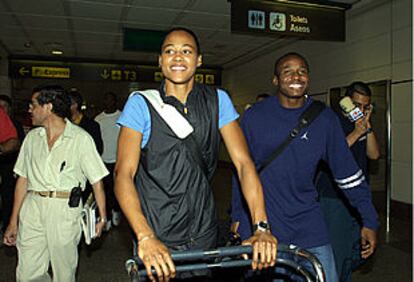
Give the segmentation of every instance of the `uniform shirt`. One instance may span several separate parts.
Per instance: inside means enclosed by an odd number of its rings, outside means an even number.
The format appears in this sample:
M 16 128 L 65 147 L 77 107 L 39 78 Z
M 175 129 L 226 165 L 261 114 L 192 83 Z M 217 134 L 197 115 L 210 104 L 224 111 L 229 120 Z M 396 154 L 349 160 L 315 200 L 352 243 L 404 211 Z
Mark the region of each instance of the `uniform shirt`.
M 117 143 L 119 131 L 119 127 L 116 124 L 116 122 L 121 113 L 118 109 L 113 113 L 107 113 L 103 112 L 95 117 L 95 121 L 99 123 L 102 136 L 103 144 L 103 149 L 102 158 L 105 163 L 115 163 L 116 161 Z
M 316 247 L 329 243 L 327 229 L 319 203 L 317 199 L 318 195 L 313 180 L 318 163 L 322 159 L 328 163 L 339 186 L 350 201 L 358 210 L 366 227 L 374 229 L 378 228 L 377 214 L 372 204 L 370 191 L 362 172 L 356 163 L 351 152 L 348 147 L 344 134 L 337 117 L 331 109 L 327 108 L 317 117 L 311 125 L 303 130 L 299 134 L 279 156 L 263 170 L 260 176 L 263 186 L 267 213 L 273 233 L 282 244 L 293 244 L 306 248 Z M 259 166 L 287 137 L 289 132 L 297 125 L 299 117 L 312 102 L 311 98 L 307 98 L 305 105 L 299 108 L 291 109 L 285 108 L 280 105 L 278 97 L 273 96 L 254 106 L 246 112 L 241 123 L 254 161 Z M 233 187 L 232 214 L 233 220 L 240 221 L 239 231 L 244 240 L 252 234 L 248 211 L 242 203 L 240 190 L 236 183 Z
M 151 120 L 149 111 L 148 106 L 144 98 L 140 95 L 131 95 L 117 122 L 119 125 L 128 127 L 143 134 L 141 148 L 144 148 L 148 141 L 150 137 L 151 131 Z M 220 130 L 222 127 L 235 120 L 240 116 L 235 109 L 227 93 L 221 89 L 217 89 L 218 100 L 219 106 L 219 126 Z
M 12 138 L 17 138 L 17 133 L 12 121 L 5 111 L 1 106 L 0 108 L 0 129 L 1 127 L 0 134 L 0 143 L 4 142 Z
M 39 127 L 30 131 L 23 142 L 16 164 L 14 168 L 14 172 L 28 180 L 27 190 L 40 191 L 69 191 L 80 184 L 83 189 L 88 179 L 91 184 L 96 183 L 108 174 L 108 172 L 97 151 L 92 137 L 85 131 L 79 127 L 66 120 L 66 125 L 62 135 L 58 138 L 50 151 L 48 147 L 46 131 L 45 127 Z

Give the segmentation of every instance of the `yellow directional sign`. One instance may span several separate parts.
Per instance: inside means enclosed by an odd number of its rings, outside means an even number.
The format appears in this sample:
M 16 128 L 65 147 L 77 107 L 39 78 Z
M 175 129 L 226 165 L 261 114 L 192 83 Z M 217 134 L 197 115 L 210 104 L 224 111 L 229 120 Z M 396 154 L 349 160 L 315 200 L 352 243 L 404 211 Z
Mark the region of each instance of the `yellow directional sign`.
M 47 78 L 70 78 L 70 68 L 58 67 L 49 67 L 37 66 L 33 66 L 32 69 L 32 77 Z
M 155 82 L 159 82 L 162 81 L 163 77 L 163 76 L 162 72 L 154 72 L 154 80 Z
M 22 76 L 24 76 L 29 73 L 30 73 L 30 70 L 26 69 L 26 67 L 21 67 L 19 70 L 19 74 Z
M 214 85 L 215 81 L 215 79 L 214 75 L 208 74 L 206 74 L 205 79 L 205 83 L 208 84 Z
M 199 83 L 204 83 L 204 78 L 203 74 L 196 74 L 195 77 L 195 81 Z
M 103 69 L 105 70 L 100 74 L 102 78 L 106 80 L 107 79 L 110 77 L 110 74 L 107 69 Z
M 107 63 L 97 63 L 87 62 L 83 63 L 73 62 L 60 62 L 28 60 L 18 60 L 12 59 L 10 63 L 9 72 L 10 77 L 14 79 L 24 79 L 28 78 L 45 79 L 66 79 L 102 81 L 125 82 L 162 82 L 164 77 L 159 67 L 152 65 L 147 65 Z M 198 82 L 213 85 L 221 85 L 221 69 L 202 69 L 198 69 L 194 79 Z
M 120 70 L 111 70 L 111 76 L 112 80 L 121 80 L 122 78 L 122 71 Z

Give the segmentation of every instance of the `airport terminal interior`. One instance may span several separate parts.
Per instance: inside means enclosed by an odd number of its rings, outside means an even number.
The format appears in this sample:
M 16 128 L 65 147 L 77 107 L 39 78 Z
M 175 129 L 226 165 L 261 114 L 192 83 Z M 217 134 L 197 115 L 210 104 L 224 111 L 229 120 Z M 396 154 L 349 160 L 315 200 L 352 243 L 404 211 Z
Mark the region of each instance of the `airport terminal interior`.
M 159 44 L 167 30 L 174 27 L 185 27 L 194 31 L 200 39 L 203 63 L 194 76 L 197 82 L 226 89 L 241 117 L 255 101 L 257 95 L 263 93 L 275 94 L 272 82 L 274 62 L 279 56 L 289 52 L 301 53 L 309 61 L 310 75 L 309 95 L 335 109 L 351 81 L 362 81 L 368 84 L 372 92 L 373 115 L 372 122 L 380 148 L 379 160 L 369 162 L 369 177 L 374 205 L 379 215 L 378 246 L 374 255 L 352 275 L 352 282 L 375 281 L 413 281 L 412 211 L 413 157 L 412 125 L 413 91 L 413 0 L 302 0 L 115 0 L 0 0 L 0 94 L 10 96 L 13 103 L 13 113 L 27 132 L 31 126 L 28 104 L 34 87 L 47 84 L 59 84 L 67 90 L 77 90 L 83 95 L 85 102 L 84 113 L 92 118 L 102 111 L 104 94 L 111 91 L 118 96 L 118 109 L 122 109 L 131 92 L 158 87 L 163 78 L 158 62 Z M 132 237 L 126 218 L 122 217 L 120 225 L 110 229 L 88 246 L 82 238 L 79 248 L 79 260 L 76 281 L 130 281 L 124 264 L 132 255 Z M 218 167 L 212 182 L 212 187 L 218 212 L 221 239 L 227 235 L 230 219 L 232 163 L 223 144 L 220 148 Z M 16 281 L 17 249 L 0 244 L 0 281 Z M 214 275 L 214 281 L 236 281 L 234 272 L 221 270 Z

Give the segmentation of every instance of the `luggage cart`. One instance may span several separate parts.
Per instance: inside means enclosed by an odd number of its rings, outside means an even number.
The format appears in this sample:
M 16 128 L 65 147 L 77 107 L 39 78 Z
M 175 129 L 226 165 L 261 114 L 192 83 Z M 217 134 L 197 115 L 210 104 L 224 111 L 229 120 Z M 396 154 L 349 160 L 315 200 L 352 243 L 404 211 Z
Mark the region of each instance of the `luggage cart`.
M 252 262 L 251 259 L 245 260 L 239 257 L 243 254 L 252 254 L 252 246 L 233 246 L 231 247 L 223 247 L 207 251 L 199 250 L 191 250 L 175 252 L 171 253 L 172 258 L 175 263 L 179 262 L 182 264 L 176 265 L 176 272 L 179 273 L 198 270 L 235 268 L 240 267 L 250 266 Z M 325 282 L 325 275 L 322 266 L 317 258 L 312 254 L 305 250 L 293 245 L 286 245 L 278 244 L 278 253 L 288 253 L 305 259 L 312 264 L 315 274 L 311 273 L 304 267 L 293 261 L 281 258 L 277 258 L 276 264 L 280 266 L 289 267 L 305 278 L 307 282 Z M 139 258 L 136 256 L 126 261 L 125 266 L 129 276 L 132 282 L 138 282 L 148 274 Z M 204 260 L 207 262 L 200 262 L 192 263 L 192 261 L 199 261 Z

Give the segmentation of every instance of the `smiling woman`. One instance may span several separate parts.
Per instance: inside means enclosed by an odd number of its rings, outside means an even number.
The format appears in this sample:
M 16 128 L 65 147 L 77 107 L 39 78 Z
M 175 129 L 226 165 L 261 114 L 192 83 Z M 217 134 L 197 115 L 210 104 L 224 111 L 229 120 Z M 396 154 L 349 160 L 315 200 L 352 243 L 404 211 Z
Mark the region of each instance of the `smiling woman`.
M 184 104 L 186 101 L 188 91 L 193 88 L 194 81 L 194 77 L 197 67 L 201 66 L 202 62 L 202 56 L 199 52 L 199 45 L 198 40 L 193 33 L 183 29 L 177 29 L 169 32 L 169 34 L 164 39 L 159 57 L 159 64 L 161 67 L 162 72 L 165 78 L 165 84 L 167 96 L 177 92 L 174 88 L 179 87 L 181 88 L 185 87 L 183 94 L 176 97 Z
M 168 104 L 168 108 L 188 122 L 194 130 L 185 140 L 177 137 L 144 93 L 135 92 L 131 95 L 118 121 L 121 128 L 118 144 L 118 151 L 116 171 L 116 193 L 119 203 L 132 227 L 138 244 L 137 254 L 143 260 L 148 273 L 151 277 L 151 268 L 155 268 L 157 276 L 164 281 L 175 277 L 175 268 L 169 250 L 208 249 L 216 247 L 218 229 L 215 206 L 210 184 L 217 165 L 217 159 L 221 133 L 244 188 L 244 194 L 252 215 L 252 225 L 267 220 L 261 186 L 242 134 L 237 122 L 238 115 L 227 93 L 223 90 L 200 84 L 195 82 L 195 71 L 203 63 L 198 40 L 194 33 L 184 28 L 176 28 L 168 32 L 163 42 L 158 60 L 164 79 L 158 90 L 152 90 L 163 104 Z M 252 263 L 253 270 L 275 264 L 276 254 L 276 239 L 266 230 L 257 230 L 247 243 L 254 244 L 254 256 L 261 259 Z M 205 271 L 196 271 L 186 275 L 190 277 L 207 275 Z M 266 244 L 266 248 L 259 248 L 260 243 Z

